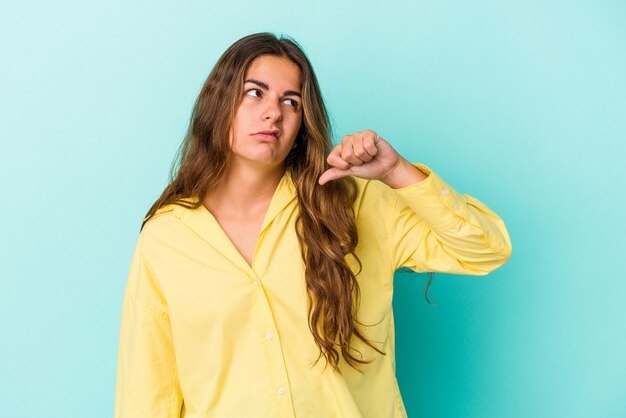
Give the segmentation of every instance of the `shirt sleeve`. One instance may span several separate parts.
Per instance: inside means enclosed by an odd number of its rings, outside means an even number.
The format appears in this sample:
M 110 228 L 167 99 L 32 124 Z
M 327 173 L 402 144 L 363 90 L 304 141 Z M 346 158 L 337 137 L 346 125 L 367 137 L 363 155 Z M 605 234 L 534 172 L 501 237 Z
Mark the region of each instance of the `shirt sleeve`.
M 122 308 L 119 344 L 115 408 L 115 418 L 134 418 L 138 417 L 169 418 L 179 417 L 183 401 L 179 385 L 168 312 L 164 304 L 163 296 L 157 281 L 142 251 L 145 227 L 139 237 L 131 263 Z
M 390 240 L 391 255 L 396 269 L 406 267 L 417 272 L 439 272 L 472 275 L 485 275 L 503 265 L 511 257 L 512 247 L 509 235 L 503 220 L 485 204 L 471 196 L 459 193 L 451 187 L 426 165 L 411 163 L 428 177 L 410 186 L 393 190 L 389 208 L 390 214 L 388 228 Z

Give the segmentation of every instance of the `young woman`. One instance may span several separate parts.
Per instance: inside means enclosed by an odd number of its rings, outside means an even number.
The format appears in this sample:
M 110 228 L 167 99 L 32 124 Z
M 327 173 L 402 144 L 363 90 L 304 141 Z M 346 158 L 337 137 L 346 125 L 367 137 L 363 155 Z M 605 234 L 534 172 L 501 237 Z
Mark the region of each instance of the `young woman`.
M 502 219 L 484 204 L 470 195 L 459 194 L 426 165 L 408 162 L 384 139 L 369 129 L 346 136 L 333 148 L 327 113 L 311 63 L 295 41 L 263 32 L 239 39 L 223 53 L 201 89 L 172 179 L 144 219 L 130 267 L 121 320 L 115 414 L 116 418 L 145 417 L 342 417 L 407 417 L 395 377 L 394 336 L 392 301 L 394 271 L 405 266 L 415 271 L 484 275 L 504 264 L 511 256 L 511 242 Z

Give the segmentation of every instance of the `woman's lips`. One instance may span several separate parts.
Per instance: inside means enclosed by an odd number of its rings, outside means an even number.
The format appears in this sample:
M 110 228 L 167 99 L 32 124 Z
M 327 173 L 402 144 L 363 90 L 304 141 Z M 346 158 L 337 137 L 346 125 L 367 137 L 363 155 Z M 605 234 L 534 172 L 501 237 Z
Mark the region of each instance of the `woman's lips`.
M 269 141 L 277 141 L 278 139 L 276 136 L 271 134 L 257 133 L 258 134 L 254 134 L 254 135 Z

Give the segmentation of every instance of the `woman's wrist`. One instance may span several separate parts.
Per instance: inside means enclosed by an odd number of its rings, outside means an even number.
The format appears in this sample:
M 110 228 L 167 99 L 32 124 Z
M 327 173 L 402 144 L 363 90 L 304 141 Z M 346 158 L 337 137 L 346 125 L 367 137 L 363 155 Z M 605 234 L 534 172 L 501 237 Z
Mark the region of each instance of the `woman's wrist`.
M 404 158 L 400 156 L 399 162 L 381 181 L 393 189 L 397 189 L 407 187 L 417 183 L 427 178 L 428 177 Z

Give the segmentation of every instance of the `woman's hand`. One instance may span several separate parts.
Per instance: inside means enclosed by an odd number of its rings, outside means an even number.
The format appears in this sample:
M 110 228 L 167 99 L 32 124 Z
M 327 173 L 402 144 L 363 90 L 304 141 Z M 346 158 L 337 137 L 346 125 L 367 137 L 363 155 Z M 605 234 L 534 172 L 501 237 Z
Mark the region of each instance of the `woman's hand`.
M 342 138 L 342 142 L 334 147 L 327 159 L 329 165 L 334 166 L 323 173 L 318 180 L 320 185 L 332 180 L 351 175 L 366 179 L 374 179 L 382 181 L 394 188 L 403 187 L 407 181 L 414 183 L 424 178 L 423 174 L 396 152 L 390 144 L 371 130 L 367 129 L 362 132 L 356 132 L 351 135 L 347 135 Z

